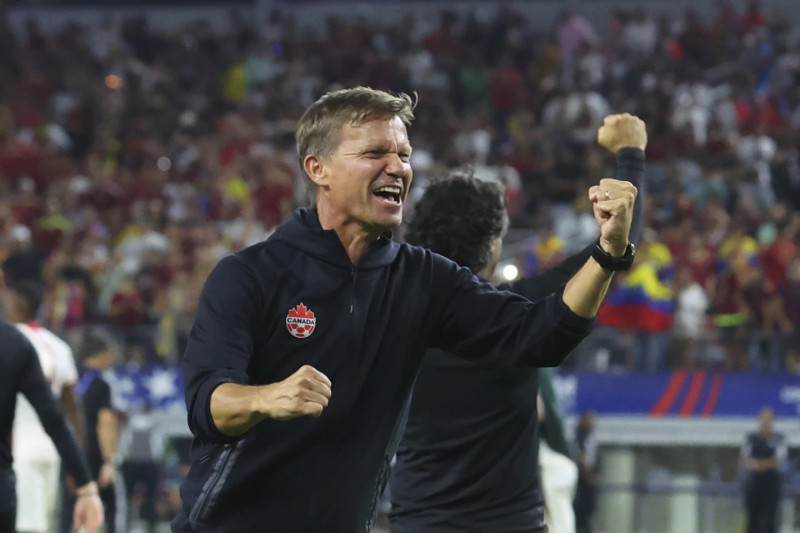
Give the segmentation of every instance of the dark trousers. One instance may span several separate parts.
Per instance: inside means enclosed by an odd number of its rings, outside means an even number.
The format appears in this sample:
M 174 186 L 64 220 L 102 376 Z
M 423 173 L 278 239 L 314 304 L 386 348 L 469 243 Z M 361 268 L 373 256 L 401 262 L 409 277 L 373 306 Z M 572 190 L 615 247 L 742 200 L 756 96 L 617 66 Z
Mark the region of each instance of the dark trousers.
M 0 533 L 15 533 L 16 510 L 16 506 L 12 508 L 3 510 L 0 510 Z
M 574 505 L 577 533 L 591 533 L 591 519 L 595 509 L 597 489 L 595 484 L 587 481 L 585 478 L 581 477 L 578 482 L 575 501 Z
M 159 491 L 161 474 L 160 467 L 154 460 L 135 460 L 133 461 L 123 461 L 121 469 L 124 479 L 128 503 L 132 500 L 138 500 L 142 502 L 138 510 L 139 517 L 147 524 L 149 533 L 155 531 L 158 520 L 157 502 L 159 497 Z
M 777 518 L 780 499 L 780 479 L 760 479 L 756 478 L 750 481 L 745 500 L 747 513 L 747 533 L 778 533 L 778 522 Z
M 15 476 L 12 471 L 8 471 L 0 470 L 0 533 L 14 533 L 16 529 L 15 525 L 16 519 L 16 495 Z

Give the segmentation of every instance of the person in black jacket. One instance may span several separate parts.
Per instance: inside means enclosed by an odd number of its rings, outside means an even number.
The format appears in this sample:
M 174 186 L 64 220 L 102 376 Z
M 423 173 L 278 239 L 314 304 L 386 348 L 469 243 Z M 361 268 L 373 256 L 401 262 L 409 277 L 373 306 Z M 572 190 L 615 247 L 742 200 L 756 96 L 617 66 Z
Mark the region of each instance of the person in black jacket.
M 745 500 L 747 516 L 747 533 L 776 533 L 779 527 L 778 512 L 781 499 L 781 471 L 786 461 L 788 451 L 784 435 L 774 431 L 775 414 L 771 407 L 765 407 L 758 413 L 759 430 L 747 435 L 741 451 L 741 460 L 746 473 L 745 486 Z
M 521 369 L 470 362 L 438 348 L 426 352 L 414 387 L 405 430 L 390 477 L 391 533 L 447 533 L 473 531 L 545 532 L 544 498 L 540 489 L 539 464 L 539 436 L 545 437 L 543 428 L 537 427 L 537 398 L 540 380 L 549 378 L 534 368 Z M 499 261 L 507 218 L 503 187 L 475 176 L 470 168 L 451 171 L 444 179 L 432 183 L 415 206 L 415 215 L 407 227 L 407 241 L 430 249 L 469 268 L 485 280 L 491 278 Z M 614 143 L 605 145 L 617 157 L 617 181 L 608 182 L 608 187 L 642 186 L 646 130 L 643 121 L 627 114 L 608 118 L 598 134 L 602 142 L 614 139 Z M 589 247 L 568 258 L 551 270 L 500 287 L 534 300 L 541 299 L 561 289 L 592 253 Z M 569 448 L 556 412 L 554 393 L 549 383 L 550 394 L 542 394 L 549 422 L 547 440 L 551 448 L 569 457 Z M 641 193 L 637 198 L 630 239 L 635 240 L 641 226 Z M 572 511 L 571 497 L 560 506 Z M 554 524 L 549 524 L 553 531 L 570 530 Z M 551 509 L 549 521 L 562 516 Z
M 16 406 L 17 394 L 21 392 L 35 409 L 45 430 L 52 439 L 62 459 L 64 467 L 74 478 L 77 485 L 74 518 L 76 528 L 84 527 L 87 533 L 96 532 L 103 522 L 103 507 L 98 495 L 98 487 L 91 479 L 86 461 L 81 453 L 75 437 L 58 402 L 54 397 L 40 365 L 36 351 L 24 335 L 13 325 L 0 319 L 0 533 L 13 533 L 16 528 L 16 509 L 15 476 L 13 470 L 10 438 Z M 0 273 L 0 286 L 4 286 L 2 273 Z
M 105 533 L 116 533 L 116 492 L 114 484 L 116 472 L 120 420 L 119 414 L 112 404 L 112 393 L 111 386 L 103 374 L 114 365 L 116 358 L 112 343 L 108 337 L 99 331 L 93 331 L 86 335 L 82 348 L 83 356 L 81 360 L 81 378 L 78 384 L 78 390 L 88 431 L 86 437 L 86 450 L 90 471 L 97 483 L 105 511 Z M 62 511 L 60 519 L 60 532 L 66 533 L 73 528 L 72 518 L 66 510 L 73 506 L 75 497 L 68 491 L 63 491 L 62 496 Z
M 590 190 L 602 229 L 596 252 L 560 291 L 534 303 L 483 282 L 453 262 L 424 249 L 392 241 L 390 231 L 402 222 L 403 204 L 411 184 L 410 145 L 406 129 L 414 117 L 411 97 L 356 87 L 327 94 L 311 105 L 300 119 L 296 133 L 300 161 L 309 180 L 316 207 L 299 210 L 267 240 L 219 261 L 205 284 L 182 363 L 190 429 L 194 435 L 191 468 L 181 490 L 183 508 L 172 524 L 173 531 L 278 531 L 282 533 L 316 531 L 352 533 L 369 529 L 387 475 L 396 423 L 409 394 L 426 346 L 438 347 L 485 364 L 530 367 L 559 364 L 588 333 L 612 276 L 611 268 L 630 263 L 633 254 L 628 239 L 636 190 L 632 185 L 621 188 L 604 179 Z

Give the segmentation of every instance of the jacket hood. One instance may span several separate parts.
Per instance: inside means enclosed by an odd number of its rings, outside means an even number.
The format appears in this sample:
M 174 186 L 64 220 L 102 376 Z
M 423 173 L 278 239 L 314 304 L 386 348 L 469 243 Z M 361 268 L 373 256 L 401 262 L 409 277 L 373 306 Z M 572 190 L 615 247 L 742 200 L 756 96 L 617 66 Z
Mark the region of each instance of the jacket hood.
M 270 239 L 283 241 L 290 245 L 319 260 L 349 268 L 354 267 L 335 230 L 323 230 L 320 225 L 316 208 L 301 208 L 296 210 L 290 220 L 279 227 Z M 374 268 L 384 266 L 393 262 L 399 250 L 399 245 L 392 240 L 392 234 L 390 230 L 379 237 L 357 266 L 359 268 Z

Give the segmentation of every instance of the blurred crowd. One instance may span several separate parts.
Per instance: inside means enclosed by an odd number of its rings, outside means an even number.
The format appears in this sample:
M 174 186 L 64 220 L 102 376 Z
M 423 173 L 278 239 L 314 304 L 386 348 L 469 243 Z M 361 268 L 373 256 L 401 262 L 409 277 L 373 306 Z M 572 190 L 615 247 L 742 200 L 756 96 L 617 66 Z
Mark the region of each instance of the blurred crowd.
M 646 295 L 666 303 L 667 321 L 657 328 L 606 326 L 597 333 L 613 350 L 622 365 L 650 369 L 717 366 L 724 369 L 795 370 L 800 362 L 800 137 L 800 41 L 787 16 L 763 12 L 756 1 L 742 11 L 724 5 L 715 20 L 703 20 L 690 11 L 678 18 L 655 18 L 637 8 L 616 10 L 605 28 L 596 28 L 578 13 L 565 9 L 546 31 L 513 10 L 500 8 L 486 19 L 444 11 L 435 22 L 410 15 L 392 25 L 330 17 L 319 31 L 303 31 L 291 10 L 272 12 L 262 21 L 231 13 L 228 35 L 215 34 L 203 20 L 168 34 L 150 29 L 144 19 L 106 19 L 91 28 L 72 24 L 47 34 L 32 21 L 19 31 L 0 26 L 0 255 L 7 277 L 41 280 L 48 292 L 40 319 L 79 349 L 87 325 L 103 324 L 121 338 L 125 361 L 173 364 L 182 351 L 205 277 L 221 256 L 266 238 L 297 206 L 308 203 L 293 144 L 293 127 L 303 109 L 327 90 L 356 84 L 419 93 L 417 119 L 411 131 L 415 182 L 409 209 L 427 181 L 447 168 L 468 163 L 506 184 L 513 229 L 530 232 L 533 244 L 517 256 L 525 273 L 545 268 L 596 238 L 585 190 L 613 170 L 613 162 L 595 143 L 596 130 L 607 113 L 626 111 L 645 119 L 649 131 L 647 193 L 643 236 L 635 272 L 616 278 L 619 286 L 640 284 Z

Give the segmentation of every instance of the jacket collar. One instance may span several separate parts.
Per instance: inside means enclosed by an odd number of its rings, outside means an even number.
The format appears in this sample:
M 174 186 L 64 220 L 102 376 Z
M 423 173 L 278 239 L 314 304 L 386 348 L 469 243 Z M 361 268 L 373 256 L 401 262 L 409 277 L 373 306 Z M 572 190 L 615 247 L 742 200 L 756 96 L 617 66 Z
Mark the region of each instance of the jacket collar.
M 330 263 L 349 268 L 353 266 L 338 236 L 334 230 L 323 230 L 320 225 L 316 208 L 301 208 L 295 211 L 291 219 L 279 227 L 270 239 L 280 240 L 320 260 Z M 399 245 L 393 241 L 391 231 L 387 231 L 374 243 L 358 265 L 358 268 L 374 268 L 384 266 L 393 262 L 399 250 Z

